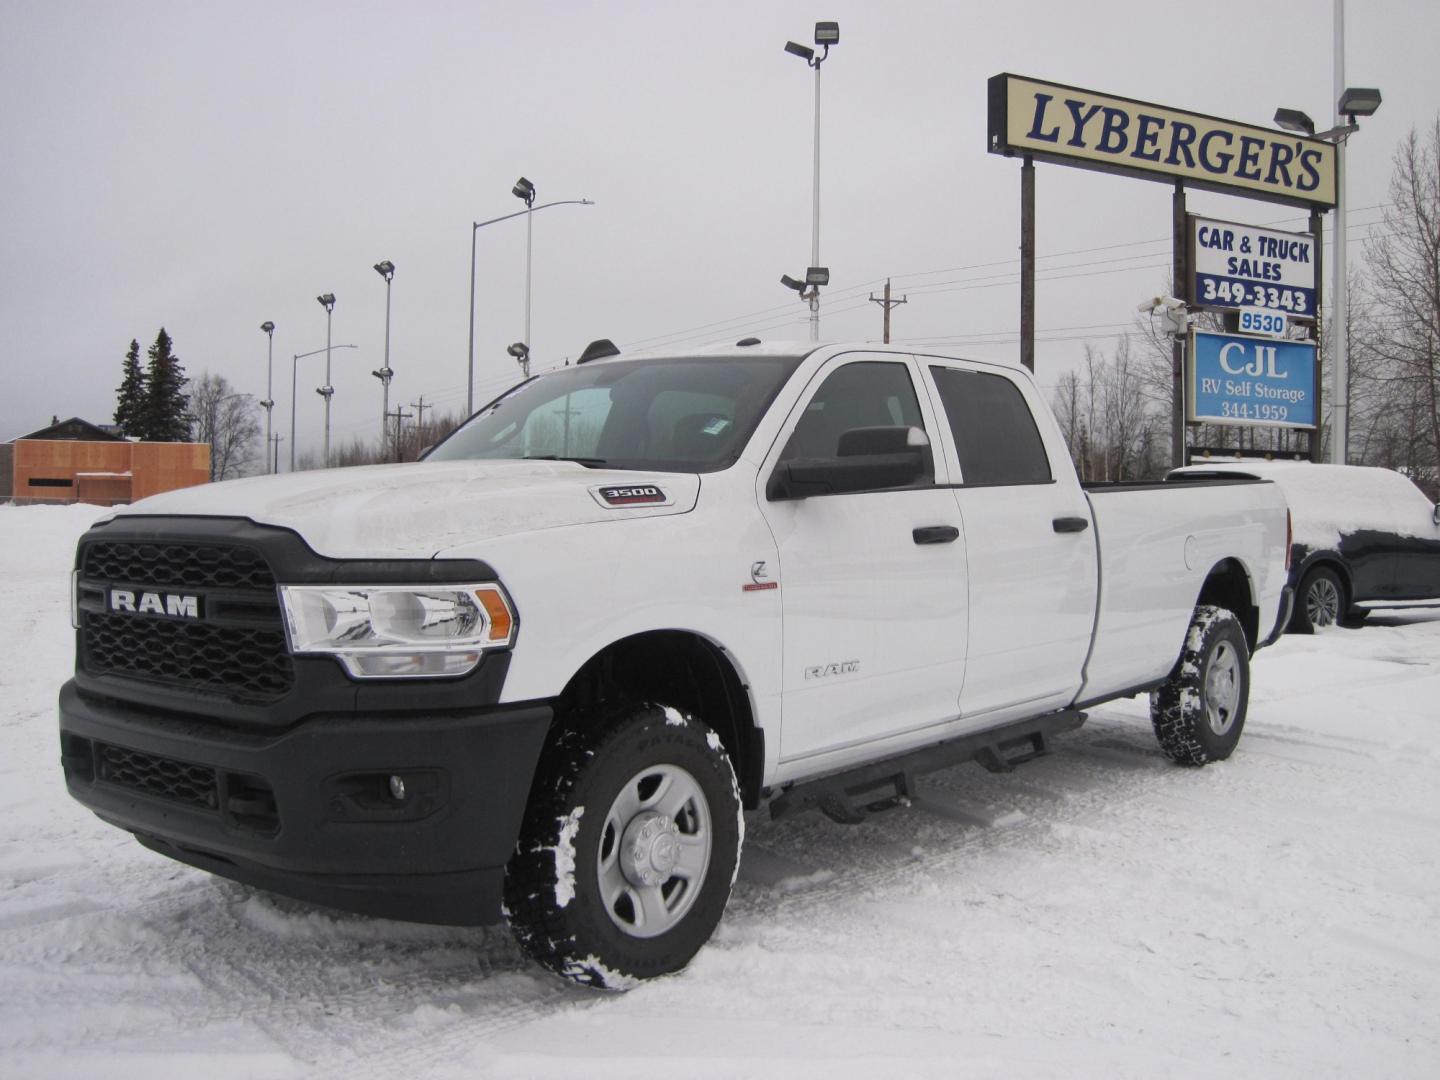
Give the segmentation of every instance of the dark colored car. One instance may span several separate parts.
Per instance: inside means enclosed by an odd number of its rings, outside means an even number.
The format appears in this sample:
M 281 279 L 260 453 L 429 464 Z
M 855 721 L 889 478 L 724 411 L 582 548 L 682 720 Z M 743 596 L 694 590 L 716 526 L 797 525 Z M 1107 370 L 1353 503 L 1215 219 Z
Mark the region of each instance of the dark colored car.
M 1440 599 L 1440 510 L 1406 477 L 1389 469 L 1294 462 L 1237 461 L 1190 466 L 1172 471 L 1167 479 L 1179 481 L 1228 475 L 1273 480 L 1285 494 L 1293 519 L 1291 582 L 1297 594 L 1289 631 L 1303 633 L 1339 622 L 1359 623 L 1373 606 Z

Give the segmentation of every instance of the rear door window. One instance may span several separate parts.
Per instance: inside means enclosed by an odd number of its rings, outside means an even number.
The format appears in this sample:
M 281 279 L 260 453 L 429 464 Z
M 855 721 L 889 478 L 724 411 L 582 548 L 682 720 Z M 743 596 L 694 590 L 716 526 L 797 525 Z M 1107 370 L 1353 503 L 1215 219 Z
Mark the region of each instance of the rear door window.
M 985 486 L 1050 483 L 1053 479 L 1045 449 L 1033 416 L 1018 387 L 1002 375 L 932 365 L 931 369 L 956 446 L 964 486 Z

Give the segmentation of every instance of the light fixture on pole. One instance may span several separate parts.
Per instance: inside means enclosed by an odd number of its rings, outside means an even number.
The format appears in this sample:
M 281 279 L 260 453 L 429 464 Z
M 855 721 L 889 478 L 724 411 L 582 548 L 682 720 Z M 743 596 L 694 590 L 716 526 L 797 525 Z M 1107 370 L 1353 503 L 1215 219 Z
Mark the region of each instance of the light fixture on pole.
M 327 469 L 330 465 L 331 400 L 334 391 L 331 381 L 331 361 L 330 350 L 332 313 L 336 298 L 332 292 L 317 297 L 317 301 L 324 307 L 327 315 L 326 377 L 324 385 L 315 391 L 325 399 L 325 414 L 323 464 Z
M 527 204 L 527 209 L 479 222 L 472 222 L 472 240 L 469 309 L 469 343 L 467 353 L 467 395 L 466 412 L 467 416 L 474 412 L 474 333 L 476 254 L 476 235 L 479 228 L 555 206 L 566 205 L 594 205 L 593 201 L 583 198 L 575 200 L 561 200 L 533 207 Z M 512 191 L 519 189 L 519 183 Z
M 323 353 L 327 354 L 327 359 L 332 347 L 327 343 L 327 347 L 300 354 L 292 354 L 292 386 L 291 409 L 289 472 L 293 473 L 296 468 L 296 416 L 298 360 Z M 348 348 L 353 349 L 358 347 L 353 344 L 333 345 L 334 349 Z M 277 471 L 278 469 L 278 444 L 279 438 L 277 436 Z
M 530 375 L 529 362 L 529 347 L 523 342 L 516 342 L 507 347 L 507 353 L 514 358 L 520 366 L 523 377 L 528 379 Z
M 1345 88 L 1340 94 L 1336 110 L 1342 121 L 1328 130 L 1316 133 L 1313 119 L 1300 110 L 1281 108 L 1274 115 L 1274 122 L 1280 127 L 1334 143 L 1336 147 L 1336 217 L 1334 225 L 1332 294 L 1330 302 L 1331 376 L 1331 463 L 1344 464 L 1348 462 L 1348 282 L 1347 256 L 1348 237 L 1345 158 L 1348 138 L 1360 128 L 1356 117 L 1374 115 L 1382 102 L 1381 92 L 1374 88 Z M 1337 86 L 1343 83 L 1342 50 L 1337 44 L 1336 69 Z M 1337 24 L 1337 37 L 1342 32 Z
M 524 336 L 522 340 L 526 347 L 527 360 L 522 361 L 522 365 L 528 377 L 528 350 L 531 339 L 531 296 L 533 237 L 533 206 L 536 196 L 536 189 L 532 182 L 521 176 L 512 189 L 512 194 L 526 203 L 527 245 Z
M 824 49 L 818 56 L 812 48 L 792 42 L 786 42 L 785 51 L 803 59 L 815 72 L 814 146 L 812 194 L 812 243 L 810 265 L 812 269 L 817 268 L 820 260 L 819 243 L 820 221 L 820 70 L 831 45 L 838 44 L 839 39 L 838 22 L 828 21 L 815 23 L 814 44 Z M 809 281 L 807 273 L 807 283 L 812 285 L 808 295 L 802 292 L 802 299 L 808 299 L 810 308 L 810 341 L 819 341 L 819 286 Z
M 829 285 L 829 271 L 827 267 L 808 267 L 803 280 L 798 280 L 787 275 L 782 275 L 780 280 L 782 285 L 796 291 L 802 300 L 810 301 L 812 313 L 812 341 L 818 340 L 816 333 L 818 326 L 818 302 L 819 288 Z
M 382 401 L 381 456 L 383 460 L 387 443 L 387 429 L 389 413 L 388 404 L 388 392 L 393 373 L 389 363 L 390 327 L 390 297 L 391 283 L 395 268 L 393 262 L 385 260 L 374 265 L 374 269 L 382 276 L 386 284 L 386 309 L 384 359 L 381 368 L 371 373 L 382 382 L 383 394 Z
M 273 334 L 275 327 L 274 322 L 268 320 L 260 325 L 260 329 L 267 334 L 267 398 L 260 403 L 266 409 L 266 473 L 274 473 L 276 468 L 272 455 L 272 416 L 274 403 L 272 379 L 273 369 Z

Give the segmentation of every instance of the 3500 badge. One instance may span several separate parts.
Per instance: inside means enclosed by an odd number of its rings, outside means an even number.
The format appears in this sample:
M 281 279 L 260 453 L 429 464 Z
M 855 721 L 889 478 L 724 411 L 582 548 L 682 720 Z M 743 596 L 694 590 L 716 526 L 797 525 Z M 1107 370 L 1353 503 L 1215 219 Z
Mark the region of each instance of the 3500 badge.
M 604 505 L 612 507 L 622 507 L 640 505 L 670 505 L 671 499 L 663 489 L 653 484 L 637 484 L 631 485 L 603 486 L 591 489 L 596 498 Z

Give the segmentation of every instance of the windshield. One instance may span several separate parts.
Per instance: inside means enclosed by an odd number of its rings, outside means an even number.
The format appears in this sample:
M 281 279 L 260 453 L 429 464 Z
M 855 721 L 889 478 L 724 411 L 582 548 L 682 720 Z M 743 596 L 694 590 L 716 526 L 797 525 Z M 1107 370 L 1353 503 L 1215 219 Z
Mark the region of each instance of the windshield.
M 427 460 L 501 459 L 570 460 L 595 468 L 681 472 L 713 472 L 734 463 L 776 393 L 799 363 L 800 357 L 693 358 L 617 361 L 561 369 L 531 379 L 489 404 L 431 452 Z

